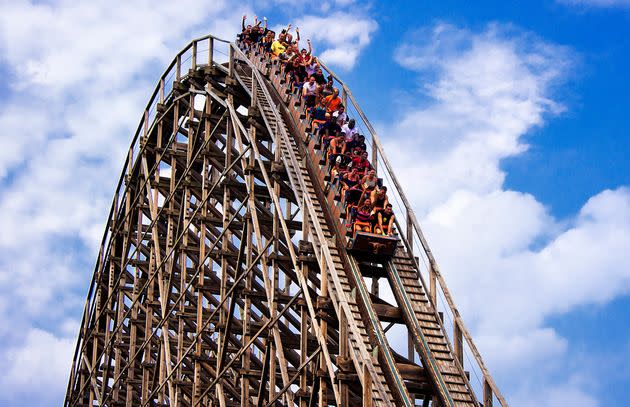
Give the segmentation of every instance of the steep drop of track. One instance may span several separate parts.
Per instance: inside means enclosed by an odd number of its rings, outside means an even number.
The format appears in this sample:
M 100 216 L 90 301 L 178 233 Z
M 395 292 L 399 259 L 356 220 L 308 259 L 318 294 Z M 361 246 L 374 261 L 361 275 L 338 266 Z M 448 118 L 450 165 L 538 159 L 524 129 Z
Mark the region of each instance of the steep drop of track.
M 337 247 L 324 247 L 332 253 L 334 267 L 328 270 L 339 283 L 339 292 L 332 284 L 331 295 L 333 302 L 348 302 L 356 331 L 351 331 L 352 346 L 356 347 L 352 354 L 356 369 L 360 372 L 362 355 L 377 348 L 380 364 L 375 366 L 378 376 L 375 391 L 382 384 L 388 395 L 394 390 L 398 400 L 405 405 L 414 405 L 397 367 L 391 350 L 372 302 L 362 274 L 361 263 L 345 250 L 346 239 L 339 224 L 332 216 L 338 204 L 323 192 L 323 184 L 314 185 L 312 180 L 319 181 L 326 168 L 309 157 L 308 135 L 300 131 L 303 123 L 290 123 L 301 116 L 300 106 L 294 97 L 281 97 L 288 93 L 281 77 L 273 74 L 273 69 L 260 69 L 267 64 L 263 57 L 251 52 L 246 63 L 237 65 L 236 72 L 245 86 L 251 86 L 252 69 L 260 70 L 257 77 L 266 84 L 267 92 L 260 90 L 257 95 L 261 109 L 271 127 L 278 126 L 283 130 L 290 145 L 282 145 L 283 158 L 292 175 L 298 201 L 305 202 L 304 193 L 308 194 L 318 220 L 317 225 L 311 223 L 315 229 L 319 229 L 327 240 L 332 239 Z M 392 260 L 386 264 L 388 279 L 398 306 L 409 331 L 415 348 L 444 406 L 475 406 L 477 401 L 463 369 L 456 361 L 438 314 L 426 295 L 418 276 L 417 264 L 401 245 Z M 285 111 L 284 115 L 275 115 L 270 106 L 277 103 L 278 110 Z M 306 190 L 302 190 L 301 185 L 306 185 Z M 357 301 L 349 301 L 353 296 Z

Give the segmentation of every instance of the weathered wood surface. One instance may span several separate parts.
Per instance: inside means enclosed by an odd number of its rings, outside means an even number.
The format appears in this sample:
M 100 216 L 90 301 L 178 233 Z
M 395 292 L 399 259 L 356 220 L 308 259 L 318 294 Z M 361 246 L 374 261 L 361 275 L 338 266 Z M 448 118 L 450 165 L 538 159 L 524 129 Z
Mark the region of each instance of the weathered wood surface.
M 385 334 L 393 324 L 405 325 L 416 339 L 415 326 L 431 339 L 427 349 L 438 358 L 438 373 L 446 377 L 446 392 L 455 395 L 456 405 L 474 405 L 474 396 L 467 398 L 466 379 L 461 368 L 462 344 L 468 332 L 458 327 L 454 349 L 441 332 L 441 322 L 417 278 L 397 286 L 416 303 L 411 312 L 421 321 L 415 325 L 409 321 L 409 310 L 399 303 L 391 304 L 379 298 L 379 280 L 393 282 L 385 264 L 356 258 L 346 251 L 341 204 L 335 198 L 337 191 L 327 187 L 326 167 L 320 164 L 322 154 L 308 134 L 308 119 L 301 112 L 300 98 L 292 94 L 274 66 L 253 52 L 246 56 L 232 44 L 226 49 L 230 56 L 228 64 L 215 64 L 212 51 L 227 44 L 210 36 L 196 40 L 178 54 L 159 81 L 143 116 L 116 191 L 88 297 L 64 405 L 186 406 L 357 405 L 413 405 L 418 401 L 443 400 L 434 370 L 425 362 L 403 357 L 392 349 Z M 396 259 L 402 279 L 411 279 L 416 271 L 401 253 Z M 484 382 L 484 404 L 492 401 L 494 382 Z M 207 59 L 198 50 L 210 48 Z M 365 278 L 372 279 L 370 290 Z

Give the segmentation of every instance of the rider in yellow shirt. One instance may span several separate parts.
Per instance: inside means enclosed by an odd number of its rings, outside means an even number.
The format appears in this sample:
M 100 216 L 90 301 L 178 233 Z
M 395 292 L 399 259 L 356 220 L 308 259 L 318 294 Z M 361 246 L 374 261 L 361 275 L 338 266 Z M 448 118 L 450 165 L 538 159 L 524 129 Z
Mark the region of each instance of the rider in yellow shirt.
M 271 46 L 271 50 L 272 54 L 276 57 L 285 52 L 286 48 L 280 40 L 281 39 L 276 39 L 272 44 Z

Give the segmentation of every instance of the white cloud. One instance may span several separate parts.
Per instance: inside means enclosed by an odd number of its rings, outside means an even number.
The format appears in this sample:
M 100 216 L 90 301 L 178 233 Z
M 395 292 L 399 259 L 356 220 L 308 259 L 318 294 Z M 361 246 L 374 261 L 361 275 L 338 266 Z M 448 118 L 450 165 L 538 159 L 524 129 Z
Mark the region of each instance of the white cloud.
M 65 391 L 73 347 L 78 325 L 67 318 L 79 318 L 110 203 L 126 151 L 145 104 L 161 71 L 180 48 L 191 39 L 210 32 L 221 37 L 232 38 L 238 28 L 239 17 L 248 5 L 234 7 L 223 1 L 204 3 L 192 1 L 160 4 L 139 0 L 112 7 L 107 1 L 97 1 L 87 4 L 64 0 L 57 2 L 16 1 L 5 4 L 0 19 L 0 59 L 9 77 L 10 90 L 4 97 L 0 120 L 2 147 L 0 154 L 0 223 L 3 229 L 0 239 L 0 318 L 10 329 L 0 328 L 0 363 L 5 368 L 0 377 L 0 392 L 10 405 L 58 405 Z M 15 391 L 20 393 L 8 398 Z
M 425 232 L 451 291 L 487 362 L 513 405 L 597 405 L 597 401 L 580 390 L 567 366 L 569 338 L 564 338 L 545 324 L 546 318 L 589 304 L 603 304 L 630 291 L 630 189 L 605 190 L 591 198 L 573 219 L 559 221 L 530 194 L 504 189 L 503 159 L 521 154 L 529 148 L 522 138 L 549 117 L 564 111 L 562 104 L 554 100 L 554 90 L 570 72 L 576 58 L 567 48 L 547 43 L 529 34 L 495 24 L 480 32 L 474 32 L 439 23 L 432 28 L 416 33 L 413 44 L 403 44 L 395 51 L 396 60 L 403 66 L 418 72 L 421 80 L 431 83 L 414 91 L 412 97 L 426 99 L 423 107 L 406 106 L 398 122 L 382 128 L 388 153 L 408 195 L 421 217 Z M 543 396 L 529 403 L 522 396 L 538 388 Z
M 160 68 L 192 37 L 210 32 L 230 39 L 242 14 L 253 15 L 246 5 L 232 9 L 227 2 L 157 3 L 139 0 L 115 7 L 104 1 L 82 4 L 66 0 L 57 3 L 18 1 L 5 4 L 0 19 L 0 53 L 11 74 L 11 104 L 0 112 L 3 148 L 0 152 L 0 220 L 4 233 L 0 237 L 0 316 L 11 331 L 0 327 L 0 360 L 6 368 L 0 379 L 0 394 L 9 394 L 32 385 L 28 370 L 40 372 L 30 404 L 47 404 L 64 393 L 77 324 L 66 315 L 81 313 L 84 294 L 115 182 L 132 133 Z M 434 102 L 428 109 L 408 111 L 398 126 L 388 129 L 397 139 L 386 148 L 403 173 L 423 179 L 422 188 L 406 189 L 425 215 L 427 232 L 459 303 L 485 351 L 499 345 L 507 346 L 504 358 L 491 361 L 493 367 L 518 366 L 528 369 L 527 359 L 566 354 L 566 340 L 541 324 L 544 317 L 590 301 L 602 303 L 627 289 L 627 268 L 617 255 L 627 248 L 628 212 L 628 190 L 607 191 L 590 200 L 570 226 L 557 221 L 530 195 L 502 190 L 503 176 L 499 160 L 524 152 L 523 134 L 563 108 L 550 97 L 550 90 L 566 71 L 567 50 L 538 41 L 509 40 L 497 25 L 479 35 L 443 25 L 426 34 L 427 47 L 401 47 L 397 59 L 408 68 L 437 73 L 435 85 L 422 91 Z M 296 20 L 305 38 L 310 36 L 326 62 L 350 69 L 377 29 L 376 21 L 341 10 L 326 18 L 309 15 Z M 570 400 L 581 395 L 576 384 L 568 379 L 564 385 L 545 389 L 547 400 Z M 502 314 L 491 307 L 514 300 Z M 540 251 L 531 250 L 532 242 L 549 241 Z M 528 309 L 527 294 L 536 295 L 534 310 Z M 33 328 L 36 320 L 55 325 L 50 328 Z M 608 278 L 599 280 L 592 277 L 594 268 Z M 470 284 L 478 284 L 479 290 L 470 291 Z M 24 248 L 36 248 L 24 257 Z M 484 249 L 484 260 L 475 249 Z M 532 285 L 533 279 L 546 285 Z
M 566 312 L 579 305 L 605 303 L 618 296 L 630 292 L 630 261 L 626 254 L 630 246 L 630 222 L 626 219 L 630 213 L 630 191 L 625 188 L 612 191 L 605 191 L 591 199 L 584 207 L 570 227 L 560 227 L 531 196 L 516 194 L 510 191 L 501 191 L 468 197 L 455 193 L 452 200 L 430 212 L 424 222 L 426 230 L 440 259 L 450 286 L 463 309 L 470 312 L 466 321 L 481 332 L 520 335 L 527 330 L 540 328 L 547 316 Z M 539 239 L 548 242 L 539 250 L 532 248 Z M 444 217 L 450 220 L 446 223 L 439 219 Z M 611 210 L 619 211 L 609 217 Z
M 481 335 L 476 336 L 475 341 L 480 348 L 487 350 L 484 354 L 484 360 L 493 367 L 494 373 L 502 378 L 506 377 L 510 381 L 514 382 L 526 380 L 525 376 L 515 377 L 510 374 L 515 371 L 527 372 L 536 369 L 545 373 L 559 367 L 548 365 L 557 360 L 559 355 L 564 355 L 567 350 L 567 340 L 558 336 L 551 328 L 540 328 L 518 334 L 506 335 L 491 335 L 487 336 Z
M 541 386 L 531 387 L 519 393 L 514 395 L 510 405 L 521 407 L 559 406 L 560 405 L 586 407 L 596 407 L 601 405 L 592 395 L 585 391 L 586 383 L 578 378 L 572 378 L 565 384 L 554 386 L 543 385 Z
M 23 342 L 8 350 L 7 365 L 0 378 L 0 384 L 3 389 L 0 399 L 6 402 L 14 402 L 18 400 L 24 405 L 50 405 L 59 403 L 57 392 L 50 389 L 65 388 L 69 374 L 75 343 L 74 337 L 57 338 L 54 334 L 38 329 L 32 329 L 23 333 Z
M 314 46 L 314 53 L 326 63 L 346 69 L 350 69 L 354 66 L 361 51 L 370 43 L 372 35 L 378 28 L 378 24 L 373 19 L 348 12 L 336 12 L 324 17 L 310 15 L 298 19 L 294 24 L 299 28 L 303 39 L 311 38 Z
M 43 85 L 56 89 L 79 85 L 94 87 L 115 87 L 125 83 L 127 78 L 153 60 L 164 60 L 171 57 L 172 48 L 180 46 L 187 38 L 181 35 L 191 26 L 193 32 L 201 33 L 199 24 L 206 18 L 224 11 L 227 1 L 214 1 L 211 5 L 193 1 L 156 3 L 140 0 L 112 7 L 106 2 L 83 3 L 63 0 L 53 5 L 46 3 L 35 4 L 25 1 L 10 2 L 3 7 L 2 25 L 5 42 L 4 52 L 8 62 L 21 68 L 15 72 L 20 79 L 18 86 Z M 97 78 L 106 82 L 94 83 Z
M 39 376 L 30 396 L 22 392 L 2 405 L 58 405 L 65 391 L 70 357 L 65 350 L 66 345 L 73 344 L 78 330 L 73 318 L 79 318 L 115 186 L 130 141 L 149 96 L 164 67 L 189 40 L 209 33 L 231 40 L 239 29 L 242 14 L 253 16 L 251 1 L 236 5 L 224 0 L 201 2 L 190 0 L 175 2 L 130 1 L 112 7 L 110 2 L 99 0 L 86 3 L 64 0 L 44 2 L 17 0 L 3 4 L 0 16 L 0 62 L 7 75 L 8 92 L 4 94 L 0 111 L 0 223 L 4 232 L 0 236 L 0 361 L 5 370 L 0 376 L 0 399 L 30 384 L 26 369 L 37 370 Z M 355 29 L 341 39 L 357 54 L 370 39 Z M 262 10 L 275 9 L 279 0 L 254 3 Z M 348 0 L 334 5 L 343 17 Z M 298 16 L 305 14 L 308 7 L 294 9 Z M 47 362 L 55 368 L 41 369 Z M 356 22 L 358 28 L 371 28 Z M 53 356 L 47 349 L 59 350 Z
M 544 114 L 559 112 L 563 107 L 550 99 L 547 94 L 566 70 L 570 54 L 564 48 L 543 43 L 534 39 L 504 34 L 505 28 L 490 26 L 484 33 L 476 35 L 445 24 L 438 24 L 432 29 L 414 34 L 414 44 L 404 44 L 396 50 L 396 60 L 406 67 L 425 74 L 432 83 L 421 88 L 419 92 L 435 102 L 425 109 L 412 109 L 406 112 L 393 129 L 387 129 L 383 134 L 391 135 L 387 150 L 395 157 L 399 167 L 410 169 L 427 183 L 423 188 L 407 189 L 421 208 L 428 208 L 446 198 L 454 190 L 462 188 L 486 192 L 492 191 L 502 186 L 504 175 L 498 165 L 499 160 L 521 153 L 527 148 L 520 136 L 542 123 Z M 414 151 L 413 155 L 404 152 Z
M 39 115 L 31 115 L 27 121 L 23 114 L 29 110 L 24 110 L 25 106 L 12 105 L 7 107 L 0 114 L 0 128 L 3 133 L 0 136 L 3 141 L 3 147 L 0 151 L 0 180 L 7 176 L 10 169 L 23 162 L 24 158 L 28 153 L 28 149 L 45 141 L 45 130 L 56 131 L 55 123 L 46 122 L 45 118 Z M 52 127 L 46 128 L 52 124 Z

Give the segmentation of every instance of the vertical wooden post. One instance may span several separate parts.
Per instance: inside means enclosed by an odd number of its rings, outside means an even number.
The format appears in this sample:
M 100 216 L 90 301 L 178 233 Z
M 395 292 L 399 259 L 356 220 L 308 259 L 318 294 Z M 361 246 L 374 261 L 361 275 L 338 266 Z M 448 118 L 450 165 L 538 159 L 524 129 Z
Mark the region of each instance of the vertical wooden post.
M 155 288 L 155 284 L 150 284 L 147 290 L 146 312 L 147 316 L 145 320 L 144 334 L 143 341 L 148 343 L 144 350 L 142 369 L 142 390 L 141 394 L 142 400 L 146 400 L 149 394 L 151 366 L 157 362 L 153 358 L 153 345 L 148 339 L 153 328 L 153 324 L 154 304 L 156 303 L 154 294 Z M 153 278 L 156 272 L 155 268 L 154 253 L 154 246 L 151 246 L 149 256 L 149 269 L 148 278 Z
M 437 280 L 433 264 L 431 263 L 430 262 L 429 269 L 429 283 L 430 285 L 429 290 L 429 294 L 434 307 L 437 309 Z
M 373 407 L 372 390 L 372 383 L 370 374 L 368 369 L 366 365 L 364 365 L 362 374 L 363 376 L 363 391 L 362 395 L 363 403 L 363 407 Z
M 378 148 L 373 138 L 372 139 L 372 166 L 374 170 L 377 170 L 378 164 Z
M 308 359 L 308 311 L 305 303 L 300 306 L 300 330 L 300 363 L 302 364 Z M 300 378 L 300 389 L 303 394 L 299 401 L 299 407 L 307 407 L 309 400 L 304 396 L 308 390 L 307 375 L 308 366 L 306 366 Z M 309 216 L 307 211 L 303 211 L 302 230 L 302 240 L 309 241 Z M 301 271 L 305 278 L 308 278 L 309 272 L 309 267 L 307 263 L 302 263 L 302 269 Z M 313 377 L 315 377 L 319 366 L 317 363 L 312 371 Z M 317 379 L 314 379 L 313 382 L 314 384 Z
M 165 380 L 166 372 L 166 368 L 165 363 L 158 363 L 158 383 L 163 383 Z M 161 391 L 158 394 L 158 404 L 165 404 L 165 400 L 167 399 L 166 392 L 166 387 L 162 387 Z M 158 348 L 158 356 L 162 361 L 166 361 L 165 349 L 161 340 Z
M 131 355 L 136 354 L 137 334 L 138 305 L 132 305 L 132 316 L 130 324 L 130 341 L 129 354 Z M 135 366 L 136 362 L 136 357 L 129 364 L 128 377 L 129 381 L 127 382 L 125 400 L 125 407 L 131 407 L 134 396 L 134 388 L 131 384 L 131 381 L 135 380 L 135 376 L 136 370 Z M 134 283 L 133 281 L 132 301 L 136 300 L 139 289 L 139 282 L 140 270 L 136 263 L 133 268 L 134 271 L 133 276 Z M 141 230 L 142 225 L 141 216 L 138 216 L 136 227 L 136 230 Z M 138 245 L 140 240 L 137 237 L 132 239 L 133 244 Z M 136 261 L 140 259 L 140 251 L 137 251 L 134 257 Z M 141 215 L 140 210 L 138 214 Z
M 328 273 L 326 261 L 322 261 L 322 265 L 320 287 L 320 295 L 326 299 L 328 296 Z M 327 396 L 328 393 L 327 388 L 327 383 L 323 375 L 320 379 L 319 390 L 320 388 L 319 402 L 319 406 L 323 407 L 328 405 Z M 320 321 L 322 335 L 325 341 L 328 341 L 327 321 L 322 318 Z M 325 358 L 320 358 L 320 370 L 325 372 L 327 368 Z M 324 259 L 323 248 L 319 258 Z
M 406 238 L 408 242 L 410 250 L 410 254 L 413 254 L 413 228 L 411 218 L 411 209 L 407 208 L 406 219 Z
M 269 392 L 268 394 L 270 403 L 274 399 L 276 392 L 276 373 L 278 358 L 283 345 L 273 340 L 270 345 L 270 354 L 271 356 L 269 366 L 270 371 L 269 384 Z M 277 303 L 275 299 L 277 287 L 278 263 L 275 258 L 271 262 L 272 273 L 271 286 L 269 302 L 269 308 L 270 318 L 274 318 L 277 314 Z M 283 215 L 280 207 L 274 207 L 272 227 L 272 232 L 274 236 L 278 236 L 279 232 L 279 218 Z M 255 77 L 252 72 L 252 91 L 251 106 L 256 106 L 257 101 Z M 272 183 L 273 193 L 280 200 L 280 184 L 274 179 Z M 274 253 L 279 253 L 279 248 L 278 241 L 274 239 L 273 247 Z M 276 148 L 274 152 L 274 160 L 280 160 L 280 149 Z M 253 153 L 250 157 L 251 160 L 250 165 L 254 169 L 256 162 Z M 251 175 L 251 181 L 250 188 L 252 192 L 255 188 L 253 175 Z M 250 132 L 255 135 L 257 130 L 252 126 Z M 254 196 L 249 196 L 253 206 L 254 204 Z M 277 327 L 270 328 L 270 340 L 271 334 Z M 254 136 L 252 142 L 256 141 Z M 268 274 L 268 270 L 264 271 Z
M 492 389 L 489 383 L 484 376 L 484 407 L 492 407 L 493 405 L 493 394 Z
M 227 294 L 229 281 L 229 266 L 228 259 L 222 250 L 220 258 L 221 268 L 220 299 L 224 300 Z M 229 168 L 232 162 L 232 148 L 234 135 L 233 130 L 234 123 L 228 118 L 226 129 L 226 142 L 224 168 Z M 226 301 L 221 307 L 219 314 L 219 324 L 222 329 L 218 329 L 217 344 L 222 344 L 224 336 L 229 335 L 225 330 L 229 309 Z M 222 207 L 229 208 L 232 202 L 230 187 L 224 184 L 224 193 Z M 216 387 L 216 395 L 220 405 L 224 405 L 225 401 L 225 396 L 223 390 L 223 385 L 222 381 L 218 381 Z M 223 235 L 222 248 L 229 247 L 232 237 L 232 233 L 228 231 Z M 222 355 L 218 354 L 216 364 L 216 378 L 219 378 L 220 369 L 224 366 L 224 360 L 222 360 Z M 223 218 L 223 228 L 227 230 L 230 217 L 230 212 L 224 209 Z M 241 236 L 241 239 L 248 239 L 250 236 Z M 225 344 L 229 342 L 226 339 Z M 229 99 L 231 102 L 231 94 Z
M 247 296 L 244 302 L 244 307 L 242 315 L 243 339 L 244 344 L 251 338 L 250 330 L 253 312 L 252 311 L 252 301 L 251 297 Z M 244 376 L 241 380 L 241 406 L 249 406 L 251 383 L 249 377 Z M 252 262 L 251 252 L 253 245 L 252 236 L 250 232 L 247 237 L 241 236 L 247 239 L 246 254 L 246 269 L 249 268 Z M 242 356 L 241 365 L 243 369 L 251 369 L 251 356 L 252 350 L 248 349 Z M 246 279 L 245 286 L 247 290 L 251 290 L 253 285 L 253 276 L 250 272 Z M 256 129 L 250 126 L 249 130 L 252 142 L 256 143 Z M 253 187 L 253 177 L 251 173 L 245 176 L 245 182 L 251 187 Z M 234 139 L 232 136 L 226 147 L 230 152 L 234 146 L 239 145 L 234 143 Z M 255 158 L 252 154 L 246 165 L 253 165 Z M 269 370 L 270 377 L 275 377 L 275 366 Z M 231 125 L 235 128 L 230 130 L 232 133 L 237 127 L 237 123 L 230 119 Z M 272 350 L 269 345 L 266 351 L 273 358 Z M 251 216 L 246 221 L 251 227 Z M 262 390 L 267 383 L 261 383 Z M 232 95 L 227 97 L 232 103 Z M 271 394 L 272 388 L 271 383 L 269 387 Z M 272 340 L 268 337 L 267 341 Z M 248 199 L 252 199 L 251 195 Z
M 206 251 L 206 235 L 207 231 L 205 221 L 208 211 L 208 194 L 209 190 L 208 185 L 208 179 L 204 176 L 202 184 L 202 201 L 203 202 L 201 213 L 199 248 L 199 259 L 204 262 L 197 265 L 200 269 L 198 278 L 197 303 L 196 331 L 195 333 L 196 337 L 201 336 L 202 332 L 204 305 L 203 302 L 203 293 L 201 288 L 204 284 L 206 267 L 205 263 Z M 202 342 L 198 340 L 195 345 L 195 353 L 193 390 L 192 399 L 193 405 L 198 402 L 201 391 L 200 385 L 201 375 L 201 370 Z M 210 138 L 211 127 L 210 116 L 212 109 L 212 99 L 207 97 L 204 107 L 206 115 L 204 121 L 204 141 Z M 208 170 L 210 165 L 208 157 L 204 154 L 202 172 L 204 175 L 208 174 Z
M 307 312 L 305 305 L 300 305 L 300 312 L 300 364 L 304 364 L 308 356 L 308 339 Z M 301 397 L 299 399 L 299 407 L 307 407 L 308 401 L 304 395 L 307 391 L 307 376 L 306 371 L 309 367 L 305 367 L 304 372 L 300 376 L 300 387 Z M 303 274 L 308 275 L 308 265 L 304 264 L 302 272 Z
M 193 70 L 197 68 L 197 43 L 195 40 L 192 45 L 192 54 L 191 61 L 192 68 Z
M 212 37 L 211 36 L 208 40 L 208 65 L 211 66 L 212 66 L 213 60 L 213 52 L 214 38 Z
M 256 77 L 254 73 L 252 72 L 251 82 L 252 84 L 252 90 L 251 105 L 252 107 L 256 107 L 258 101 L 257 92 L 257 85 L 258 85 Z
M 148 135 L 149 119 L 149 111 L 147 108 L 144 113 L 143 120 L 143 137 L 145 143 Z M 149 176 L 149 174 L 146 175 Z
M 176 81 L 178 81 L 179 82 L 181 78 L 181 55 L 178 54 L 176 60 Z
M 229 70 L 229 77 L 233 77 L 234 75 L 234 51 L 231 45 L 229 47 L 229 66 L 228 64 Z
M 346 365 L 349 360 L 349 354 L 348 327 L 348 323 L 345 316 L 345 313 L 341 312 L 339 316 L 339 355 L 343 360 Z M 344 377 L 344 380 L 340 380 L 339 384 L 340 388 L 340 407 L 349 407 L 349 390 L 347 382 Z
M 463 351 L 463 336 L 461 328 L 455 319 L 453 330 L 454 330 L 453 335 L 453 343 L 455 356 L 458 361 L 462 367 L 464 366 Z

